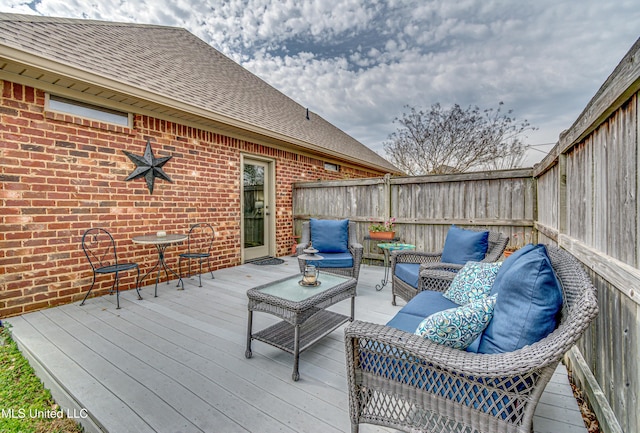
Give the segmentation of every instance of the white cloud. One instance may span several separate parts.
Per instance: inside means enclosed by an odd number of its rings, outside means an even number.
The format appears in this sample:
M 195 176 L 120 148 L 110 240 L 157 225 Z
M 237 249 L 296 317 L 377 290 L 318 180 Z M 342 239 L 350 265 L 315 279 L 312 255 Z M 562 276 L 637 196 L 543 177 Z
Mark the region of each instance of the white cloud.
M 382 151 L 382 143 L 395 128 L 391 120 L 403 113 L 405 104 L 426 107 L 437 102 L 447 107 L 453 104 L 495 107 L 500 100 L 520 119 L 526 119 L 541 129 L 529 135 L 530 144 L 555 142 L 562 130 L 569 127 L 638 37 L 639 8 L 636 0 L 603 1 L 543 0 L 525 3 L 505 0 L 423 1 L 384 0 L 363 2 L 356 0 L 234 0 L 222 2 L 203 0 L 182 0 L 162 2 L 147 0 L 94 0 L 89 3 L 74 0 L 0 1 L 1 12 L 34 13 L 28 5 L 35 5 L 37 14 L 146 23 L 184 27 L 303 105 L 307 106 L 376 151 Z

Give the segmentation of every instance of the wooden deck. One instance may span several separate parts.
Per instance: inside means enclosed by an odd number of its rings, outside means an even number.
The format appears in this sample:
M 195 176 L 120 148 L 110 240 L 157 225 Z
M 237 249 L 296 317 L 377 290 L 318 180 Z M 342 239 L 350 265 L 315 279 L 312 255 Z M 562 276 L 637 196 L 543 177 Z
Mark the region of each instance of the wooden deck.
M 80 419 L 88 431 L 122 432 L 126 431 L 149 432 L 350 432 L 342 326 L 300 355 L 300 381 L 292 382 L 292 356 L 266 344 L 253 342 L 253 358 L 245 359 L 247 308 L 246 289 L 297 272 L 295 258 L 285 258 L 285 264 L 272 266 L 244 265 L 215 272 L 215 280 L 203 273 L 203 288 L 197 288 L 197 278 L 186 280 L 185 291 L 176 291 L 175 283 L 158 286 L 159 298 L 153 298 L 153 285 L 142 289 L 143 301 L 137 300 L 133 290 L 121 294 L 121 309 L 116 311 L 114 295 L 92 298 L 82 307 L 75 303 L 8 319 L 15 339 L 60 405 L 79 417 L 88 412 L 89 418 Z M 537 410 L 533 428 L 538 433 L 586 433 L 563 365 L 547 387 Z M 356 318 L 379 323 L 387 322 L 399 308 L 391 305 L 390 285 L 378 293 L 373 289 L 382 277 L 382 267 L 362 265 L 356 301 Z M 275 322 L 275 317 L 256 312 L 254 316 L 254 331 Z M 361 432 L 389 432 L 393 430 L 363 424 Z M 348 314 L 350 301 L 343 301 L 330 309 Z

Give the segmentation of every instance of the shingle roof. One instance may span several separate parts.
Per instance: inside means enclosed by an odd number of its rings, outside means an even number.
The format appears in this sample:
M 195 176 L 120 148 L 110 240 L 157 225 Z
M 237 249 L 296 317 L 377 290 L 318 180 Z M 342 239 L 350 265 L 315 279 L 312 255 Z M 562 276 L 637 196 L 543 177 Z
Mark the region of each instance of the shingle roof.
M 306 108 L 297 103 L 186 30 L 176 27 L 58 18 L 0 13 L 0 58 L 4 47 L 13 49 L 121 84 L 126 89 L 136 89 L 174 101 L 185 110 L 192 108 L 201 116 L 211 115 L 228 120 L 235 124 L 258 128 L 268 134 L 286 139 L 299 146 L 344 156 L 349 160 L 397 174 L 398 169 L 374 152 L 315 113 L 306 118 Z

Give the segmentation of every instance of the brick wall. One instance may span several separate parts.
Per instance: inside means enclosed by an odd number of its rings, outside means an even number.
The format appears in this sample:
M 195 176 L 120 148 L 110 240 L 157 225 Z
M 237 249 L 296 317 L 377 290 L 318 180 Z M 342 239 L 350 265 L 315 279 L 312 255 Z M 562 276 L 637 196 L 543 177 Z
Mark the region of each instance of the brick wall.
M 119 257 L 124 261 L 134 261 L 140 264 L 142 273 L 150 269 L 157 259 L 155 248 L 131 243 L 130 237 L 162 231 L 186 233 L 194 221 L 209 221 L 216 229 L 214 269 L 240 264 L 240 194 L 241 152 L 276 159 L 276 221 L 277 256 L 290 253 L 293 227 L 291 183 L 308 180 L 380 176 L 379 172 L 345 169 L 340 172 L 325 171 L 323 161 L 154 118 L 136 115 L 132 129 L 44 111 L 44 91 L 1 80 L 2 92 L 0 103 L 0 198 L 2 205 L 0 220 L 0 317 L 6 317 L 81 299 L 91 285 L 92 273 L 81 249 L 81 236 L 88 227 L 97 226 L 107 228 L 115 238 Z M 155 157 L 174 156 L 163 168 L 174 182 L 156 179 L 153 196 L 149 192 L 143 179 L 124 182 L 135 166 L 121 150 L 143 155 L 148 138 L 151 142 Z M 100 279 L 91 295 L 107 293 L 113 279 L 109 276 Z M 121 278 L 121 289 L 132 289 L 135 278 L 134 274 Z M 167 252 L 168 261 L 174 265 L 180 246 L 171 246 Z

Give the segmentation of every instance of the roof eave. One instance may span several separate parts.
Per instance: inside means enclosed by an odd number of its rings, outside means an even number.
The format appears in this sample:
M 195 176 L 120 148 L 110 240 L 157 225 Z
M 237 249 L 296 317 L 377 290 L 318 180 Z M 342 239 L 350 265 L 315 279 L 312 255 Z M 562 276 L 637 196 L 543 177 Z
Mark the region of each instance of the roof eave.
M 146 90 L 126 84 L 114 79 L 102 76 L 80 68 L 74 67 L 36 55 L 8 46 L 0 44 L 2 48 L 2 56 L 9 60 L 52 73 L 117 92 L 122 93 L 160 105 L 184 112 L 255 134 L 269 137 L 275 140 L 291 144 L 320 155 L 324 155 L 343 160 L 347 159 L 346 155 L 329 150 L 320 146 L 257 126 L 232 117 L 226 116 Z M 348 157 L 348 161 L 383 172 L 389 172 L 389 168 L 360 159 Z

